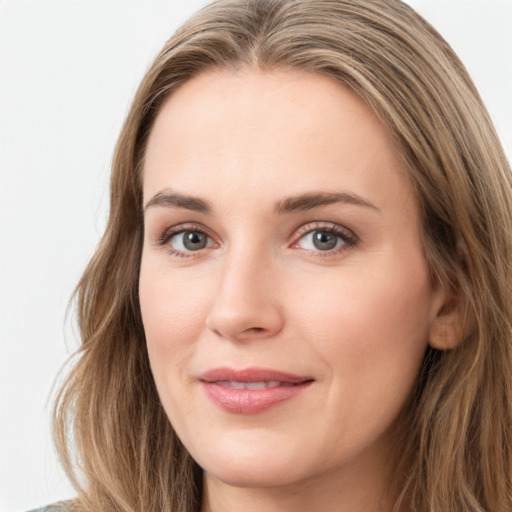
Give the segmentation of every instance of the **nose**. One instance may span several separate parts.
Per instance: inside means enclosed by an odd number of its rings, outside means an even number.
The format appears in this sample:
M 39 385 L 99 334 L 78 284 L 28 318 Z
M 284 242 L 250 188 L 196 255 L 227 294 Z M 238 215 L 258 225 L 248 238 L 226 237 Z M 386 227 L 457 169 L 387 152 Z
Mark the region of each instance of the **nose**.
M 224 260 L 217 291 L 206 319 L 206 327 L 220 337 L 236 341 L 271 338 L 282 330 L 284 323 L 284 316 L 277 299 L 276 288 L 276 270 L 270 262 L 253 253 L 237 254 Z

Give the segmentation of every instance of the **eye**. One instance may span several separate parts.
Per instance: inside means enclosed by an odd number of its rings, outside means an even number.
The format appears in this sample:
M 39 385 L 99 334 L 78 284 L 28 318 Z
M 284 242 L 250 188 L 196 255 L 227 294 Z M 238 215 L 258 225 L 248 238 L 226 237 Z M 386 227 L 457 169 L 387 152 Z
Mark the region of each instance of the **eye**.
M 347 229 L 337 225 L 317 226 L 307 225 L 300 229 L 302 233 L 293 246 L 297 248 L 309 251 L 328 253 L 333 254 L 353 246 L 357 243 L 358 239 L 354 233 Z
M 184 231 L 171 235 L 169 238 L 169 242 L 171 246 L 175 251 L 182 252 L 197 251 L 206 248 L 209 242 L 209 238 L 206 233 L 199 231 Z
M 306 234 L 299 240 L 298 245 L 301 249 L 311 250 L 328 251 L 337 248 L 345 243 L 340 236 L 330 232 L 315 230 Z
M 170 227 L 163 232 L 158 238 L 158 245 L 166 247 L 172 256 L 183 257 L 192 256 L 196 254 L 200 254 L 202 250 L 218 247 L 218 245 L 214 240 L 202 226 L 192 223 L 190 224 L 182 224 Z

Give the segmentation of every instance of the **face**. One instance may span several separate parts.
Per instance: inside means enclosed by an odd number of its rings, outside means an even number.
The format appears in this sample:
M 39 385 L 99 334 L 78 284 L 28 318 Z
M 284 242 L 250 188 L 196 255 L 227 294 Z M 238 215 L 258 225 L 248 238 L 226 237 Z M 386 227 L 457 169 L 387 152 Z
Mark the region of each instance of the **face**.
M 152 370 L 163 406 L 180 439 L 210 479 L 233 485 L 261 487 L 298 484 L 314 478 L 376 472 L 386 455 L 394 423 L 415 382 L 431 329 L 444 302 L 441 292 L 432 288 L 422 249 L 418 206 L 392 139 L 375 115 L 356 95 L 325 77 L 294 71 L 266 72 L 247 69 L 239 71 L 216 70 L 196 77 L 173 94 L 161 108 L 149 138 L 144 168 L 145 233 L 140 276 L 140 302 Z

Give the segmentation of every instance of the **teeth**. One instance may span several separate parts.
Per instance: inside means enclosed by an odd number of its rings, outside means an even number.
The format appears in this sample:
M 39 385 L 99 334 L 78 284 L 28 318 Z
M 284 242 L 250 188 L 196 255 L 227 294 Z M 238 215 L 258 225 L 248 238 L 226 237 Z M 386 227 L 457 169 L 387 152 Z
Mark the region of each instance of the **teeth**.
M 236 389 L 242 390 L 245 389 L 245 383 L 241 382 L 234 381 L 230 381 L 228 386 L 233 388 Z
M 249 383 L 243 383 L 245 389 L 254 390 L 261 390 L 266 388 L 267 387 L 267 383 L 263 382 L 251 382 Z
M 248 389 L 246 390 L 261 390 L 269 388 L 275 388 L 281 386 L 289 386 L 293 384 L 287 382 L 273 381 L 250 382 L 230 381 L 219 381 L 216 383 L 222 386 L 238 390 Z

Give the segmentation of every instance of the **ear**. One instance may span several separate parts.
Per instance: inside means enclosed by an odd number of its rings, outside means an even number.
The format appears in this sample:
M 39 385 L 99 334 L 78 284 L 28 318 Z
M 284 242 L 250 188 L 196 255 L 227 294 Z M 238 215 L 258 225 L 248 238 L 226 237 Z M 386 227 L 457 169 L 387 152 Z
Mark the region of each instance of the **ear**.
M 474 322 L 467 306 L 467 302 L 452 292 L 448 294 L 444 291 L 439 290 L 443 300 L 434 317 L 430 325 L 429 334 L 429 344 L 432 348 L 440 350 L 451 350 L 455 348 L 467 338 L 473 330 Z

